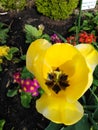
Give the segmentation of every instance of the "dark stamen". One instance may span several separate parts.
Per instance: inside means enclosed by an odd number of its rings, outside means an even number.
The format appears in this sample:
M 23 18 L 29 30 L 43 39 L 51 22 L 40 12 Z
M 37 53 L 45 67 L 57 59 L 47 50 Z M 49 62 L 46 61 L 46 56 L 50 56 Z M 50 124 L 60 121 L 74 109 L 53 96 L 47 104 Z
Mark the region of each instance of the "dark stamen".
M 67 75 L 64 73 L 57 67 L 53 72 L 49 73 L 48 74 L 48 78 L 45 83 L 45 84 L 57 94 L 58 94 L 59 91 L 63 90 L 67 89 L 65 88 L 69 86 L 68 80 L 66 79 L 68 79 L 68 75 Z
M 49 72 L 48 77 L 50 80 L 54 80 L 56 76 L 56 74 L 55 73 L 51 73 L 51 75 Z
M 61 90 L 58 84 L 55 84 L 52 89 L 53 90 L 54 90 L 56 94 Z
M 69 86 L 68 82 L 67 81 L 65 82 L 59 81 L 59 84 L 64 91 L 65 89 L 65 88 Z
M 58 66 L 55 70 L 56 71 L 58 71 L 59 73 L 60 70 Z
M 62 74 L 59 76 L 59 80 L 63 81 L 67 80 L 68 76 L 69 75 Z
M 48 79 L 45 83 L 47 86 L 52 87 L 54 84 L 54 82 L 49 80 Z

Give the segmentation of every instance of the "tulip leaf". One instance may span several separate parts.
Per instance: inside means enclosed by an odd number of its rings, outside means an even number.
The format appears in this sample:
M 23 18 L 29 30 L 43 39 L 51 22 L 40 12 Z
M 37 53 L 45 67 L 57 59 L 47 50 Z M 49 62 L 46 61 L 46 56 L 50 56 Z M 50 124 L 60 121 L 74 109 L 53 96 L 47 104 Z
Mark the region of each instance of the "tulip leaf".
M 47 130 L 60 130 L 62 128 L 62 124 L 58 124 L 51 122 L 50 123 L 47 128 L 44 129 Z
M 65 127 L 64 127 L 61 129 L 59 130 L 76 130 L 74 125 L 69 126 Z
M 64 128 L 64 127 L 61 129 L 59 130 L 90 130 L 90 124 L 89 124 L 87 115 L 84 115 L 84 116 L 80 121 L 75 124 Z
M 93 113 L 93 117 L 98 123 L 98 106 L 95 110 L 94 115 Z
M 95 79 L 94 77 L 93 84 L 96 86 L 98 86 L 98 79 Z
M 90 125 L 88 120 L 88 116 L 86 115 L 84 115 L 82 119 L 77 123 L 75 125 L 75 130 L 90 130 Z
M 21 103 L 23 107 L 28 108 L 30 107 L 30 103 L 32 98 L 32 95 L 31 94 L 26 92 L 22 92 L 21 95 Z
M 98 80 L 98 65 L 97 65 L 94 71 L 94 78 L 95 76 Z
M 28 71 L 26 67 L 24 67 L 21 73 L 21 78 L 26 79 L 27 78 L 31 78 L 32 80 L 34 76 L 33 75 L 33 74 Z
M 3 130 L 3 127 L 5 123 L 5 120 L 3 119 L 1 120 L 0 121 L 0 130 Z

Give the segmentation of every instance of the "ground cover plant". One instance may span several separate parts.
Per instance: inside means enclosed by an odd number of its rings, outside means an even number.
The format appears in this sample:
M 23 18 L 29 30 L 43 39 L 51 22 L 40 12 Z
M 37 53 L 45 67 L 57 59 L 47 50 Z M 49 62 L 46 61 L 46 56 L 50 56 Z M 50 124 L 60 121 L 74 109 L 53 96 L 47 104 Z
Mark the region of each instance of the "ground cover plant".
M 18 16 L 19 19 L 12 17 L 12 21 L 1 22 L 0 25 L 0 85 L 0 129 L 3 130 L 98 130 L 98 38 L 97 34 L 98 18 L 98 13 L 94 13 L 90 12 L 90 13 L 83 14 L 81 25 L 80 28 L 77 20 L 72 26 L 67 29 L 67 33 L 63 34 L 58 31 L 55 31 L 55 25 L 47 34 L 47 24 L 43 25 L 42 21 L 36 26 L 36 16 L 33 21 L 35 20 L 34 24 L 29 24 L 31 19 L 25 23 L 25 21 L 21 22 L 22 17 Z M 37 17 L 40 15 L 38 13 Z

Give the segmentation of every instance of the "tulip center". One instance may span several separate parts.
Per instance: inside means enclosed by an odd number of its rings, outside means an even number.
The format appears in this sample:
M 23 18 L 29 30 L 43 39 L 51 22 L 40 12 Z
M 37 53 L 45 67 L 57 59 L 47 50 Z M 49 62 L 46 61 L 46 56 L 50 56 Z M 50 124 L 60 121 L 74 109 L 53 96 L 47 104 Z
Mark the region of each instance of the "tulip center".
M 48 72 L 48 76 L 46 80 L 45 84 L 50 88 L 57 94 L 62 90 L 63 90 L 67 89 L 65 88 L 69 86 L 68 79 L 68 75 L 67 75 L 64 73 L 58 68 L 56 68 L 53 72 L 49 73 Z

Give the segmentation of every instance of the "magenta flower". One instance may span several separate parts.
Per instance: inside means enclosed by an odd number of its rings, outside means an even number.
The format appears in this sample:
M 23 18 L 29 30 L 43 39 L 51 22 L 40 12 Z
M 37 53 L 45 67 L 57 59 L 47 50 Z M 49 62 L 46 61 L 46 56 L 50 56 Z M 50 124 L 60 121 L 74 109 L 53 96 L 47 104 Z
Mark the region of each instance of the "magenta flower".
M 24 79 L 26 80 L 22 79 L 21 81 L 21 85 L 22 89 L 26 92 L 28 92 L 32 94 L 32 96 L 38 96 L 39 94 L 38 88 L 40 87 L 36 79 L 30 80 L 32 79 Z
M 53 34 L 51 37 L 51 41 L 57 43 L 61 43 L 61 41 L 59 37 L 58 38 L 57 34 Z
M 14 80 L 15 83 L 19 83 L 19 85 L 21 80 L 20 76 L 20 72 L 16 72 L 13 76 Z
M 15 73 L 13 77 L 14 77 L 14 82 L 18 83 L 21 87 L 23 91 L 28 92 L 32 94 L 32 96 L 38 96 L 39 94 L 38 88 L 40 87 L 38 82 L 35 78 L 33 79 L 22 79 L 20 73 L 21 72 L 16 72 L 18 73 Z

